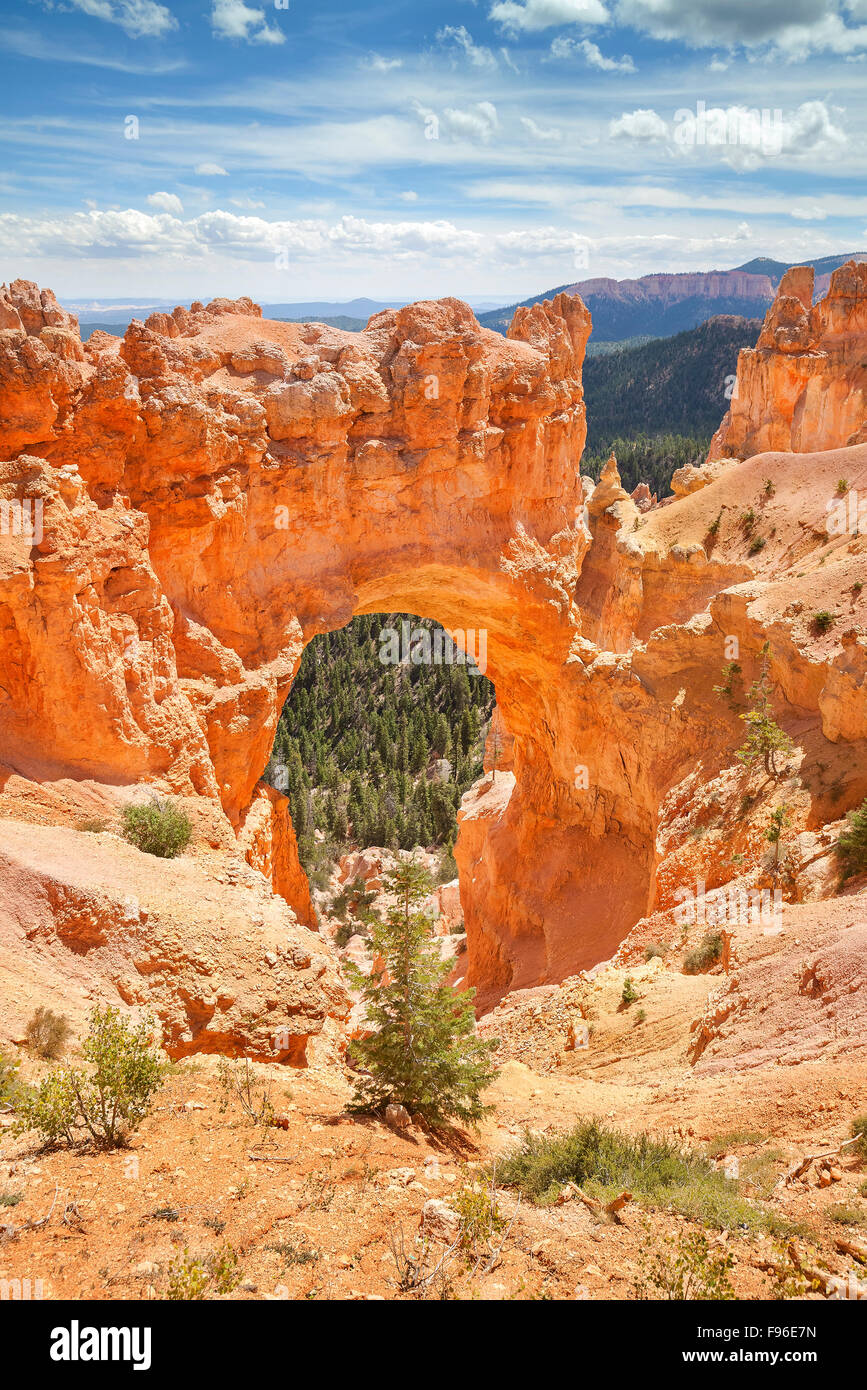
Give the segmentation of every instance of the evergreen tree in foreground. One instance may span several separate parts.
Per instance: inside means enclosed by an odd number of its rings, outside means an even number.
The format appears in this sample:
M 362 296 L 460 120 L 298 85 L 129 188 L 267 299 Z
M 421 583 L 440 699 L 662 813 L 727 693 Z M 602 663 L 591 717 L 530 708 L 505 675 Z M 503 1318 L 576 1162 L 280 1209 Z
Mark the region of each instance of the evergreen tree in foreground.
M 766 641 L 762 648 L 762 664 L 760 678 L 753 683 L 749 693 L 750 707 L 746 713 L 739 716 L 747 725 L 748 731 L 745 743 L 734 755 L 747 766 L 760 758 L 769 776 L 777 777 L 776 754 L 785 756 L 792 751 L 792 741 L 776 722 L 773 715 L 769 674 L 770 643 Z
M 860 807 L 850 812 L 847 818 L 847 825 L 837 840 L 836 850 L 841 862 L 844 882 L 848 877 L 867 871 L 867 797 Z
M 483 1105 L 479 1095 L 497 1074 L 489 1056 L 496 1044 L 476 1038 L 472 990 L 456 993 L 444 982 L 451 965 L 439 959 L 427 916 L 421 910 L 421 904 L 434 887 L 429 873 L 415 861 L 404 861 L 384 878 L 385 887 L 396 899 L 384 923 L 373 923 L 369 937 L 376 966 L 370 977 L 357 975 L 372 1032 L 370 1037 L 350 1045 L 350 1060 L 368 1074 L 358 1077 L 353 1109 L 378 1112 L 390 1103 L 401 1104 L 430 1123 L 440 1124 L 452 1118 L 476 1125 L 489 1108 Z

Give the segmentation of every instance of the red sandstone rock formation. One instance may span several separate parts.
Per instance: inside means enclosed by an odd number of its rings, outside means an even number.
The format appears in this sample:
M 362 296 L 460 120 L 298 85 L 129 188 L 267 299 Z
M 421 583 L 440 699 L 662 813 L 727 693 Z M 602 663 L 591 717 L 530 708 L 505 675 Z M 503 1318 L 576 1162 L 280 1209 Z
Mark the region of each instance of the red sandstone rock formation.
M 746 458 L 769 448 L 803 452 L 835 448 L 867 440 L 867 263 L 848 262 L 833 273 L 825 296 L 813 305 L 814 269 L 796 266 L 784 275 L 755 348 L 740 350 L 735 391 L 728 412 L 712 441 L 709 458 Z
M 46 322 L 54 299 L 16 281 L 1 297 L 10 326 L 0 331 L 0 500 L 42 502 L 42 532 L 0 535 L 0 748 L 43 819 L 58 818 L 47 785 L 153 783 L 204 803 L 292 905 L 300 922 L 309 920 L 309 900 L 283 798 L 258 786 L 279 715 L 306 642 L 364 612 L 408 610 L 456 629 L 486 629 L 489 671 L 511 743 L 509 767 L 465 797 L 457 851 L 468 940 L 468 977 L 486 1001 L 507 988 L 557 979 L 607 957 L 657 898 L 659 807 L 696 769 L 728 766 L 743 729 L 712 690 L 725 662 L 725 635 L 736 634 L 748 679 L 768 638 L 782 722 L 850 750 L 849 805 L 867 793 L 867 644 L 863 596 L 848 603 L 847 626 L 819 640 L 800 615 L 806 604 L 840 608 L 864 564 L 864 537 L 842 536 L 818 567 L 828 499 L 841 475 L 867 490 L 867 446 L 819 455 L 770 454 L 726 469 L 704 487 L 644 516 L 621 486 L 614 459 L 590 495 L 578 471 L 585 430 L 580 368 L 591 322 L 580 300 L 564 296 L 517 312 L 507 339 L 480 329 L 467 305 L 451 299 L 378 314 L 363 333 L 264 321 L 251 301 L 219 301 L 132 324 L 121 341 L 101 332 L 82 346 L 73 328 Z M 753 553 L 738 517 L 758 506 L 764 545 Z

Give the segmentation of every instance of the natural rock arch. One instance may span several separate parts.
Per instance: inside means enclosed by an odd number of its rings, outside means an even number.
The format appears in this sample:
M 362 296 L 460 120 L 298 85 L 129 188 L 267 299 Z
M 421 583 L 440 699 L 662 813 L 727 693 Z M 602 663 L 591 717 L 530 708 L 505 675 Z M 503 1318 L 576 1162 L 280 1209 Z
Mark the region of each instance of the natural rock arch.
M 0 639 L 7 657 L 0 701 L 0 731 L 19 771 L 121 782 L 151 781 L 219 804 L 252 862 L 268 870 L 305 921 L 310 909 L 283 798 L 256 785 L 304 647 L 317 633 L 343 626 L 357 613 L 404 610 L 458 629 L 487 629 L 488 666 L 503 720 L 514 740 L 512 771 L 466 798 L 457 850 L 468 938 L 469 976 L 487 1000 L 507 988 L 555 979 L 606 957 L 654 900 L 658 805 L 698 757 L 711 764 L 730 752 L 735 724 L 711 692 L 722 662 L 718 601 L 748 650 L 759 648 L 762 624 L 721 592 L 752 576 L 749 566 L 710 560 L 698 538 L 708 527 L 688 497 L 681 515 L 694 540 L 683 545 L 670 508 L 643 531 L 612 463 L 595 491 L 578 473 L 586 429 L 580 372 L 591 319 L 577 296 L 518 310 L 506 340 L 479 327 L 468 306 L 451 299 L 378 314 L 363 333 L 265 321 L 251 301 L 219 301 L 132 324 L 122 341 L 98 332 L 85 344 L 49 292 L 17 281 L 1 295 L 0 376 L 4 392 L 0 479 L 3 494 L 37 498 L 44 508 L 44 535 L 6 538 L 0 605 Z M 71 697 L 77 698 L 78 721 L 64 717 Z

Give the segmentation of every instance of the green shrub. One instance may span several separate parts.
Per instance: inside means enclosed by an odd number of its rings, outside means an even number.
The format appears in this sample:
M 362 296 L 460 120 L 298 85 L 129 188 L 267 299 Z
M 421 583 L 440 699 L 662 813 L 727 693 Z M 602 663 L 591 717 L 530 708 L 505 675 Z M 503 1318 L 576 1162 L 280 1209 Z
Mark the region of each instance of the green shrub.
M 844 880 L 857 874 L 867 871 L 867 797 L 860 807 L 849 813 L 847 826 L 840 834 L 835 847 L 836 853 L 840 861 Z
M 631 977 L 626 977 L 623 987 L 621 998 L 621 1002 L 626 1008 L 640 997 L 638 992 Z
M 691 975 L 702 973 L 710 968 L 721 959 L 723 947 L 723 939 L 721 933 L 715 932 L 707 932 L 696 948 L 685 955 L 682 964 L 683 973 Z
M 657 958 L 662 959 L 667 955 L 668 947 L 660 943 L 653 943 L 645 949 L 644 956 L 645 962 L 649 962 L 653 959 Z
M 18 1073 L 20 1065 L 19 1059 L 15 1056 L 0 1050 L 0 1108 L 14 1105 L 19 1089 Z
M 722 668 L 722 683 L 713 687 L 714 693 L 727 699 L 730 703 L 734 702 L 734 682 L 742 676 L 742 669 L 739 663 L 735 661 L 729 661 Z
M 103 833 L 108 829 L 108 821 L 103 818 L 85 818 L 76 822 L 75 829 L 82 833 L 98 834 Z
M 168 1287 L 165 1295 L 166 1299 L 174 1301 L 201 1300 L 210 1294 L 228 1294 L 236 1288 L 242 1277 L 237 1267 L 237 1254 L 230 1245 L 224 1244 L 203 1258 L 192 1257 L 185 1248 L 183 1256 L 170 1265 Z
M 470 1184 L 463 1186 L 452 1201 L 458 1215 L 461 1246 L 465 1253 L 474 1254 L 478 1246 L 488 1246 L 501 1231 L 505 1229 L 506 1223 L 497 1204 L 495 1190 L 492 1182 L 488 1185 Z
M 95 1008 L 90 1017 L 89 1032 L 81 1051 L 88 1068 L 79 1070 L 64 1066 L 56 1068 L 36 1087 L 27 1088 L 16 1106 L 18 1117 L 16 1133 L 35 1129 L 47 1144 L 70 1143 L 87 1134 L 100 1149 L 122 1146 L 151 1109 L 152 1097 L 162 1083 L 165 1067 L 150 1044 L 148 1022 L 133 1026 L 113 1008 Z
M 855 1119 L 852 1124 L 851 1131 L 851 1137 L 858 1137 L 858 1142 L 852 1146 L 857 1154 L 862 1160 L 867 1161 L 867 1113 Z
M 180 1218 L 180 1209 L 170 1206 L 166 1206 L 157 1209 L 147 1215 L 144 1219 L 156 1221 L 177 1222 Z
M 63 1050 L 64 1046 L 72 1031 L 71 1025 L 65 1016 L 56 1014 L 52 1010 L 40 1005 L 35 1011 L 26 1027 L 25 1034 L 28 1047 L 44 1059 L 56 1059 Z
M 828 1208 L 826 1215 L 829 1221 L 844 1226 L 859 1227 L 867 1225 L 867 1214 L 859 1208 L 853 1205 L 841 1204 L 834 1204 Z
M 593 1120 L 580 1120 L 572 1130 L 549 1136 L 526 1134 L 520 1147 L 497 1162 L 497 1180 L 501 1185 L 518 1187 L 527 1198 L 542 1205 L 553 1201 L 563 1184 L 571 1181 L 606 1202 L 626 1190 L 649 1206 L 667 1206 L 705 1224 L 721 1228 L 740 1226 L 754 1227 L 765 1222 L 764 1214 L 739 1196 L 737 1184 L 715 1169 L 705 1155 L 696 1151 L 683 1152 L 674 1142 L 645 1135 L 631 1136 Z
M 747 1146 L 758 1146 L 768 1137 L 761 1132 L 741 1130 L 724 1131 L 707 1144 L 705 1151 L 710 1158 L 718 1159 L 730 1153 L 733 1148 Z
M 165 798 L 153 797 L 150 801 L 126 806 L 122 813 L 123 837 L 141 851 L 162 858 L 175 858 L 188 846 L 192 835 L 192 824 L 186 812 Z
M 309 1246 L 303 1241 L 296 1243 L 289 1239 L 265 1247 L 282 1257 L 284 1265 L 305 1265 L 315 1263 L 322 1259 L 321 1252 Z
M 76 1099 L 71 1072 L 65 1068 L 57 1068 L 44 1078 L 37 1088 L 26 1088 L 16 1105 L 17 1119 L 13 1132 L 20 1133 L 33 1129 L 37 1131 L 46 1145 L 52 1147 L 63 1141 L 71 1145 L 75 1141 L 78 1116 Z
M 826 633 L 831 627 L 835 621 L 836 615 L 826 610 L 822 610 L 814 613 L 812 619 L 812 625 L 815 631 L 820 634 Z
M 635 1287 L 636 1297 L 641 1300 L 650 1299 L 685 1301 L 727 1301 L 735 1299 L 736 1295 L 729 1279 L 729 1274 L 734 1264 L 734 1255 L 730 1252 L 713 1253 L 703 1232 L 693 1232 L 682 1236 L 676 1241 L 670 1237 L 664 1238 L 663 1248 L 647 1251 L 645 1246 L 639 1254 L 641 1276 Z

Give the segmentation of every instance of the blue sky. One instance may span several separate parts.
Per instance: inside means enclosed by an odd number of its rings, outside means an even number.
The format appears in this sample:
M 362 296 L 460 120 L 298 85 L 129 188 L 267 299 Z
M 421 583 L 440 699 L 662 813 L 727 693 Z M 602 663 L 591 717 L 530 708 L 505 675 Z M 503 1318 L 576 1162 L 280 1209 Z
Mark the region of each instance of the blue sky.
M 8 0 L 0 8 L 4 92 L 0 184 L 0 278 L 32 277 L 67 298 L 184 297 L 247 293 L 266 301 L 454 294 L 506 302 L 573 279 L 735 266 L 759 253 L 789 259 L 867 247 L 865 152 L 867 148 L 867 0 L 454 0 L 450 3 L 260 3 L 250 0 Z

